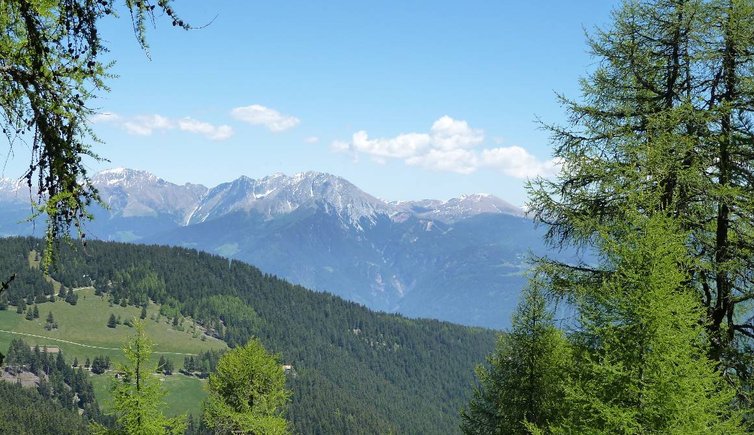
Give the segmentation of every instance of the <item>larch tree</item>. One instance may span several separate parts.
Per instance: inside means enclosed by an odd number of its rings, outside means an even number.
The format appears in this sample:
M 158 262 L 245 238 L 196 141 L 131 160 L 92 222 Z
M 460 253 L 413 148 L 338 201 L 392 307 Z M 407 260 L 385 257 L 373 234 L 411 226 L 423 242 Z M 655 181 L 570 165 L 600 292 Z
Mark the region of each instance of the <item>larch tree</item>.
M 704 326 L 706 319 L 701 302 L 686 287 L 688 283 L 685 245 L 687 238 L 672 219 L 659 214 L 648 217 L 635 215 L 624 225 L 625 233 L 620 238 L 603 231 L 599 244 L 603 268 L 609 270 L 598 287 L 586 286 L 577 289 L 576 307 L 579 313 L 579 329 L 571 336 L 574 347 L 574 374 L 566 390 L 567 417 L 548 429 L 555 433 L 594 433 L 617 434 L 656 433 L 670 434 L 743 433 L 741 414 L 732 407 L 734 390 L 725 380 L 713 361 L 707 357 L 708 342 Z
M 209 388 L 209 398 L 205 401 L 203 418 L 206 425 L 216 433 L 223 434 L 241 433 L 275 435 L 290 433 L 290 427 L 284 416 L 285 410 L 291 394 L 285 388 L 285 373 L 277 357 L 268 353 L 258 339 L 253 339 L 245 345 L 232 349 L 224 354 L 219 361 L 215 372 L 210 375 L 208 384 Z
M 146 334 L 143 322 L 139 320 L 134 321 L 135 334 L 123 348 L 124 353 L 128 363 L 118 369 L 124 375 L 119 379 L 114 379 L 112 387 L 113 405 L 115 412 L 117 427 L 113 432 L 98 426 L 95 432 L 134 435 L 142 435 L 183 434 L 186 426 L 185 416 L 169 418 L 162 414 L 161 409 L 163 405 L 162 400 L 165 394 L 159 380 L 153 374 L 157 368 L 149 362 L 152 352 L 152 342 Z
M 595 71 L 583 80 L 581 100 L 561 99 L 570 118 L 566 126 L 548 126 L 556 143 L 555 154 L 563 169 L 555 180 L 538 179 L 529 183 L 530 211 L 536 222 L 547 226 L 547 238 L 552 245 L 594 248 L 600 231 L 611 233 L 611 237 L 624 237 L 626 214 L 636 211 L 648 216 L 658 212 L 678 220 L 680 230 L 688 234 L 683 255 L 687 258 L 689 287 L 706 310 L 710 357 L 746 379 L 753 369 L 740 355 L 754 333 L 754 325 L 745 308 L 754 297 L 754 171 L 754 121 L 754 0 L 635 0 L 625 2 L 614 12 L 612 27 L 597 31 L 589 43 L 598 63 Z M 550 275 L 554 291 L 568 297 L 583 283 L 599 281 L 606 271 L 586 265 L 575 266 L 542 259 L 539 269 Z

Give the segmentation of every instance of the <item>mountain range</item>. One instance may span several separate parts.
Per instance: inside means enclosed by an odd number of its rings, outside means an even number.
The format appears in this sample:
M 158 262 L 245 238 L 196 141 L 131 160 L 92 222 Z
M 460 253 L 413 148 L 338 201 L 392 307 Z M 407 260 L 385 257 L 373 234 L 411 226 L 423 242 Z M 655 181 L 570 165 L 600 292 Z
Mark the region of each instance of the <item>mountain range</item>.
M 535 227 L 521 209 L 489 194 L 471 194 L 445 201 L 431 200 L 393 202 L 377 199 L 341 177 L 314 171 L 292 175 L 276 174 L 255 180 L 244 176 L 211 188 L 196 184 L 176 185 L 144 171 L 121 168 L 102 171 L 91 178 L 106 207 L 93 207 L 94 221 L 86 226 L 87 238 L 189 247 L 254 264 L 262 270 L 312 289 L 330 292 L 373 309 L 416 317 L 434 318 L 467 325 L 506 328 L 520 289 L 525 285 L 528 256 L 549 254 L 542 240 L 543 232 Z M 0 181 L 0 235 L 41 234 L 43 229 L 17 223 L 30 214 L 28 186 L 6 179 Z

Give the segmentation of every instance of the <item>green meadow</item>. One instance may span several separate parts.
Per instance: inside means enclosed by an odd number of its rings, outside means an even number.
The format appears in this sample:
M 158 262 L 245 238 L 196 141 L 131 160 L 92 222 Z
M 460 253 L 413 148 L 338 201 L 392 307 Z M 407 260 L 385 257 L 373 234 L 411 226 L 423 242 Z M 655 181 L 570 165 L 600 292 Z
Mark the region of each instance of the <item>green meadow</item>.
M 141 314 L 141 308 L 130 306 L 124 307 L 110 303 L 106 295 L 96 296 L 93 288 L 81 288 L 75 290 L 79 300 L 75 306 L 62 300 L 38 304 L 39 318 L 31 320 L 25 319 L 25 315 L 17 313 L 12 305 L 5 311 L 0 311 L 0 352 L 5 352 L 13 338 L 22 338 L 31 345 L 58 347 L 71 363 L 75 357 L 82 366 L 86 359 L 101 355 L 110 357 L 115 367 L 126 362 L 121 347 L 134 334 L 134 329 L 124 324 L 127 319 L 138 319 Z M 194 327 L 192 319 L 185 318 L 178 327 L 173 327 L 172 320 L 159 314 L 160 306 L 150 302 L 144 321 L 147 333 L 154 342 L 152 360 L 155 365 L 162 354 L 174 362 L 176 375 L 160 376 L 167 392 L 165 400 L 169 405 L 166 409 L 169 414 L 192 413 L 198 416 L 202 401 L 206 395 L 203 386 L 206 381 L 176 373 L 182 367 L 184 357 L 205 351 L 228 348 L 223 341 L 204 335 L 199 326 Z M 92 375 L 96 396 L 106 412 L 110 405 L 109 389 L 112 373 Z M 44 328 L 50 311 L 59 327 L 49 331 Z M 107 326 L 111 314 L 121 321 L 114 329 Z

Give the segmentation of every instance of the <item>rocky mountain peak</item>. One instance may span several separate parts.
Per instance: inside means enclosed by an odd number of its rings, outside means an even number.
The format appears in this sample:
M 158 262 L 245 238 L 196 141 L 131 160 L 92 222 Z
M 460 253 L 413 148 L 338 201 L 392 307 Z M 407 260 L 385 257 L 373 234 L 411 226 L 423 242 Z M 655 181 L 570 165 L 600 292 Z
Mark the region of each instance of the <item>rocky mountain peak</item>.
M 0 180 L 0 200 L 11 202 L 15 202 L 22 203 L 20 202 L 28 203 L 33 200 L 31 198 L 32 193 L 29 188 L 25 179 L 15 179 L 2 177 Z
M 115 168 L 100 172 L 93 177 L 93 184 L 99 189 L 104 200 L 114 211 L 125 216 L 152 216 L 163 214 L 173 216 L 174 221 L 182 225 L 190 225 L 218 218 L 234 212 L 257 213 L 269 219 L 303 208 L 317 209 L 337 217 L 343 225 L 361 230 L 364 225 L 372 225 L 381 215 L 398 222 L 414 217 L 450 224 L 482 213 L 499 213 L 523 217 L 523 210 L 489 194 L 480 193 L 465 195 L 445 201 L 430 200 L 394 202 L 383 201 L 363 191 L 346 179 L 327 173 L 312 171 L 302 172 L 291 175 L 277 173 L 256 179 L 243 176 L 209 189 L 203 186 L 188 184 L 181 186 L 166 181 L 148 172 L 124 168 Z M 0 192 L 4 191 L 7 183 L 0 181 Z
M 446 223 L 453 223 L 474 216 L 487 213 L 502 214 L 524 217 L 524 210 L 509 203 L 493 195 L 484 193 L 477 193 L 463 195 L 457 198 L 452 198 L 446 201 L 429 199 L 414 201 L 405 201 L 393 203 L 395 206 L 420 218 L 440 221 Z
M 92 177 L 92 184 L 99 190 L 101 198 L 111 209 L 114 214 L 118 214 L 124 217 L 131 217 L 169 215 L 175 222 L 183 225 L 187 222 L 187 217 L 208 189 L 202 185 L 186 184 L 182 186 L 168 182 L 146 171 L 123 168 L 115 168 L 99 172 Z
M 256 180 L 243 176 L 231 182 L 222 184 L 210 190 L 191 217 L 190 223 L 203 222 L 233 212 L 242 211 L 259 213 L 268 218 L 283 214 L 289 213 L 302 207 L 323 207 L 325 211 L 335 213 L 345 222 L 358 227 L 363 218 L 372 219 L 378 214 L 390 214 L 390 207 L 386 203 L 365 193 L 343 178 L 324 173 L 311 171 L 299 173 L 289 176 L 279 173 L 264 177 Z

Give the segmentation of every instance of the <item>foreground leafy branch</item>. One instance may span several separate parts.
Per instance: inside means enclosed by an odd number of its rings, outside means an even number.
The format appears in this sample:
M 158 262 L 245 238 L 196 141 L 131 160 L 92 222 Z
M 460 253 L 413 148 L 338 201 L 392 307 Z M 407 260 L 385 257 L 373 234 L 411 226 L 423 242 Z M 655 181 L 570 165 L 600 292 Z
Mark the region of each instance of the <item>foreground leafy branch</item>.
M 84 158 L 101 159 L 92 151 L 92 144 L 99 142 L 88 125 L 90 116 L 95 112 L 89 103 L 99 94 L 108 90 L 106 80 L 112 77 L 107 71 L 111 63 L 103 60 L 103 56 L 108 50 L 98 30 L 104 17 L 114 16 L 120 2 L 113 0 L 60 0 L 52 1 L 30 0 L 7 0 L 0 3 L 0 126 L 9 146 L 9 156 L 21 145 L 31 150 L 30 163 L 23 176 L 36 203 L 33 219 L 45 213 L 48 218 L 44 264 L 49 265 L 52 260 L 53 241 L 68 236 L 73 229 L 83 238 L 82 223 L 92 217 L 86 210 L 99 199 L 97 190 L 90 184 Z M 174 12 L 171 0 L 124 0 L 121 7 L 130 15 L 138 43 L 147 51 L 146 23 L 155 20 L 155 13 L 159 11 L 171 20 L 174 26 L 189 28 Z

